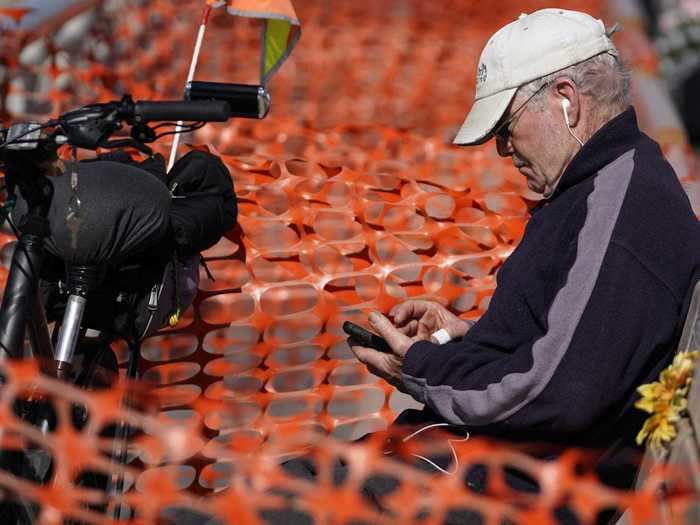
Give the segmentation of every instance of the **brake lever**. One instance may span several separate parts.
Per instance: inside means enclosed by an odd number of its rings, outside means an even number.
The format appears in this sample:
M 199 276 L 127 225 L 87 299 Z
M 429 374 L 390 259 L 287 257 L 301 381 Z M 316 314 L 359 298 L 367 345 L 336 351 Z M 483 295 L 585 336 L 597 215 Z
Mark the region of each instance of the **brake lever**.
M 108 149 L 122 148 L 127 147 L 131 147 L 149 156 L 149 157 L 153 155 L 153 152 L 151 148 L 135 139 L 131 138 L 122 139 L 109 141 L 105 141 L 99 144 L 100 147 Z

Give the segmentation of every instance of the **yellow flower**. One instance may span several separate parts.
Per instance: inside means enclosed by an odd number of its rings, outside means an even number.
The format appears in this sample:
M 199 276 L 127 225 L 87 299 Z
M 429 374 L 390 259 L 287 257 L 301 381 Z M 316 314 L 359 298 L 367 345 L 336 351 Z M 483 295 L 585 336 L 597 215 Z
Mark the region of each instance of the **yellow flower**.
M 676 437 L 677 432 L 675 425 L 687 407 L 687 401 L 686 397 L 691 383 L 694 364 L 699 352 L 681 352 L 676 355 L 671 365 L 661 372 L 659 381 L 640 386 L 637 390 L 642 397 L 635 403 L 636 407 L 650 414 L 636 438 L 637 443 L 641 445 L 646 440 L 649 447 L 656 452 L 661 452 L 665 443 L 669 442 Z

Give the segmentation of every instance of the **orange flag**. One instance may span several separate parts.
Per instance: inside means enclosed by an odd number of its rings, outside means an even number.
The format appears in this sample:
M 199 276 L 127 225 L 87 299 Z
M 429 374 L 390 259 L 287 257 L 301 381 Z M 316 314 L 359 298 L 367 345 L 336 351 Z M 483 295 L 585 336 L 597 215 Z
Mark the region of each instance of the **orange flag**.
M 209 4 L 215 7 L 226 6 L 229 13 L 235 16 L 240 16 L 263 19 L 262 35 L 261 84 L 266 85 L 272 75 L 276 72 L 292 51 L 301 35 L 301 25 L 293 6 L 291 0 L 209 0 Z
M 30 8 L 12 7 L 0 7 L 0 16 L 11 18 L 15 21 L 16 24 L 19 24 L 24 16 L 34 10 Z

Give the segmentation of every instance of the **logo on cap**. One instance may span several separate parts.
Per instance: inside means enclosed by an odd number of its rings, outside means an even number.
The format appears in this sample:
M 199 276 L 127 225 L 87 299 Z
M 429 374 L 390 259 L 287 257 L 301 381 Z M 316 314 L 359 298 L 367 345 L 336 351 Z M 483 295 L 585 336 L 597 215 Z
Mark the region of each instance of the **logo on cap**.
M 481 63 L 478 68 L 477 73 L 477 77 L 476 81 L 478 87 L 479 86 L 485 82 L 487 78 L 487 68 L 485 64 Z

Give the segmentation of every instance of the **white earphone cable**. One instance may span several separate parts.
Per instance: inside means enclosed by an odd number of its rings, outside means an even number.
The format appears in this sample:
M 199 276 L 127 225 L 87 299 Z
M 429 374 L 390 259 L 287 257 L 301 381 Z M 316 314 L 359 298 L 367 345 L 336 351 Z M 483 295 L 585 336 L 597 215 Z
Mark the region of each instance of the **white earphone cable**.
M 569 132 L 576 141 L 583 147 L 584 144 L 583 143 L 573 132 L 569 126 L 567 126 L 567 128 Z
M 452 472 L 450 472 L 444 469 L 431 460 L 419 454 L 410 454 L 413 456 L 424 461 L 442 473 L 449 475 L 453 475 L 458 471 L 459 465 L 459 461 L 453 443 L 466 441 L 470 438 L 470 434 L 467 432 L 466 437 L 459 439 L 449 439 L 447 440 L 451 450 L 455 463 L 455 467 Z M 434 423 L 421 428 L 409 435 L 403 438 L 401 442 L 406 442 L 425 430 L 438 427 L 447 426 L 456 426 L 449 423 Z
M 561 103 L 562 108 L 565 122 L 567 130 L 576 141 L 583 147 L 583 143 L 573 132 L 570 124 L 567 110 L 569 105 L 570 104 L 568 100 L 564 99 Z

